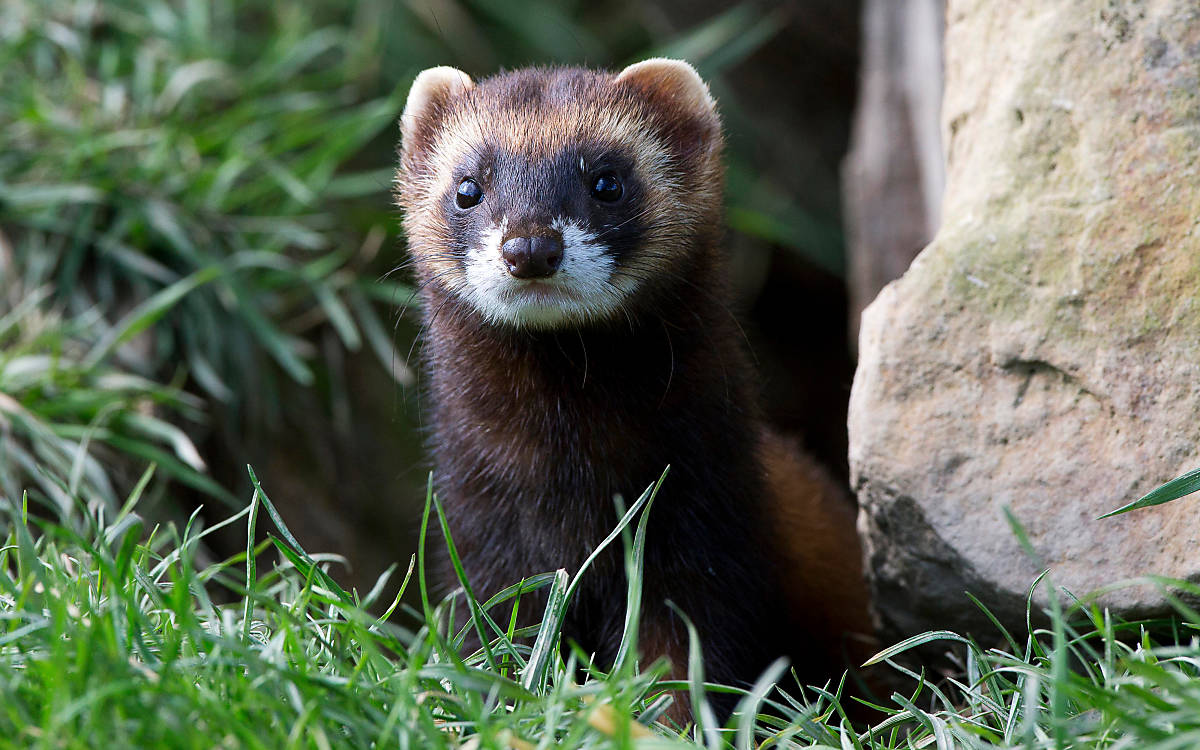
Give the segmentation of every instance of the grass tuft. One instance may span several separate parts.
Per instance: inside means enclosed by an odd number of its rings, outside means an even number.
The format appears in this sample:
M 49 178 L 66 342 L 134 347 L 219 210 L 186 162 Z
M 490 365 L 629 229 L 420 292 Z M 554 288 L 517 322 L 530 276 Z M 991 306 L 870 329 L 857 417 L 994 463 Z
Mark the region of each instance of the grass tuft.
M 466 587 L 441 602 L 431 601 L 422 581 L 425 610 L 397 617 L 399 595 L 376 617 L 386 577 L 363 599 L 334 580 L 329 560 L 303 550 L 251 470 L 254 495 L 242 510 L 206 530 L 195 515 L 180 529 L 173 524 L 148 528 L 136 511 L 151 468 L 117 509 L 76 502 L 71 512 L 27 494 L 0 507 L 0 737 L 22 747 L 87 747 L 106 744 L 136 747 L 670 747 L 743 748 L 1098 747 L 1179 748 L 1200 746 L 1200 616 L 1183 601 L 1200 595 L 1200 585 L 1153 578 L 1179 604 L 1172 620 L 1125 623 L 1085 599 L 1059 602 L 1045 613 L 1050 625 L 1021 636 L 1002 630 L 991 647 L 968 635 L 936 630 L 885 648 L 870 661 L 910 686 L 877 702 L 877 721 L 864 725 L 843 701 L 841 683 L 788 695 L 775 689 L 787 666 L 778 662 L 748 691 L 704 683 L 701 644 L 693 636 L 688 681 L 666 681 L 666 663 L 637 666 L 635 638 L 642 554 L 654 486 L 626 511 L 606 543 L 624 537 L 631 595 L 622 660 L 608 673 L 561 643 L 560 623 L 583 570 L 537 575 L 479 603 Z M 545 585 L 552 591 L 541 628 L 529 633 L 492 619 L 508 602 Z M 245 551 L 213 564 L 199 564 L 205 537 L 221 527 L 246 524 Z M 932 675 L 900 661 L 913 649 L 943 642 L 956 669 Z M 705 697 L 712 691 L 739 693 L 740 704 L 725 727 L 716 721 Z M 663 722 L 673 696 L 687 694 L 698 721 L 683 729 Z M 450 626 L 460 607 L 466 607 L 478 644 Z M 421 572 L 419 558 L 410 564 L 399 593 Z M 255 527 L 267 519 L 275 527 L 262 542 Z M 430 490 L 426 522 L 439 511 Z

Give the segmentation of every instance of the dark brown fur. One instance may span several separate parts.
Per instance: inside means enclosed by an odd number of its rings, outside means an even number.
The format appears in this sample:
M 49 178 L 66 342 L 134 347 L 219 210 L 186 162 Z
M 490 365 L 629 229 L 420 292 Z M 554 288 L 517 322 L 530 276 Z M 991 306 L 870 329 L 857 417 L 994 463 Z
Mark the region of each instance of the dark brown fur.
M 454 539 L 476 594 L 483 598 L 533 573 L 563 568 L 573 572 L 616 523 L 614 493 L 631 502 L 670 465 L 670 473 L 651 511 L 646 551 L 641 640 L 644 665 L 665 654 L 680 677 L 686 673 L 688 639 L 683 622 L 666 604 L 673 601 L 698 627 L 709 681 L 749 685 L 776 656 L 789 654 L 805 678 L 834 678 L 845 630 L 869 631 L 852 507 L 836 487 L 780 440 L 763 436 L 740 331 L 727 309 L 726 270 L 720 247 L 720 126 L 710 103 L 682 95 L 669 69 L 626 80 L 584 71 L 521 71 L 482 82 L 469 90 L 434 88 L 420 118 L 405 122 L 399 187 L 426 315 L 425 369 L 428 378 L 436 488 L 445 503 Z M 642 171 L 646 209 L 636 248 L 620 261 L 636 283 L 614 317 L 543 330 L 491 324 L 454 290 L 455 255 L 447 250 L 443 194 L 456 183 L 442 174 L 480 138 L 529 146 L 531 154 L 551 154 L 573 139 L 625 150 Z M 619 551 L 613 550 L 587 573 L 564 632 L 603 664 L 611 662 L 622 633 L 626 584 Z M 541 617 L 541 602 L 521 604 L 527 623 Z M 531 107 L 540 117 L 520 119 Z

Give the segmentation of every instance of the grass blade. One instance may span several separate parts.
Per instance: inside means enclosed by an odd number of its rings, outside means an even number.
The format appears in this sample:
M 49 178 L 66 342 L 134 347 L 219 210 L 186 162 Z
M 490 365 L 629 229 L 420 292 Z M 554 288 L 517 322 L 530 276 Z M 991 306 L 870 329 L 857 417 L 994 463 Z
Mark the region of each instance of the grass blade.
M 951 631 L 941 630 L 937 631 L 930 631 L 910 637 L 879 652 L 868 659 L 861 667 L 865 667 L 875 665 L 890 659 L 901 653 L 930 642 L 948 640 L 968 644 L 972 643 L 969 639 Z
M 1197 468 L 1158 487 L 1137 500 L 1122 507 L 1099 516 L 1100 520 L 1131 511 L 1162 504 L 1181 498 L 1200 490 L 1200 468 Z

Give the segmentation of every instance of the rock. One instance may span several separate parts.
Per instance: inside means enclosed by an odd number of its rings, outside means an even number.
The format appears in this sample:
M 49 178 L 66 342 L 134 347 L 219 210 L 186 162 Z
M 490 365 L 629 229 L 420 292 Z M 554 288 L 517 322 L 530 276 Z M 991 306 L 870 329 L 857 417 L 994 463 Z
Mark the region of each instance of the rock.
M 1200 8 L 1194 0 L 952 0 L 948 3 L 944 113 L 948 181 L 941 229 L 903 277 L 887 287 L 864 313 L 849 417 L 851 478 L 860 501 L 867 566 L 884 624 L 895 634 L 945 626 L 994 632 L 961 594 L 969 589 L 1009 623 L 1023 623 L 1027 590 L 1044 565 L 1055 584 L 1079 595 L 1133 576 L 1152 573 L 1200 581 L 1200 498 L 1100 521 L 1097 516 L 1200 464 L 1200 41 Z M 1164 597 L 1151 586 L 1111 590 L 1100 601 L 1124 617 L 1165 611 Z M 1026 556 L 1004 519 L 1006 507 L 1023 523 L 1038 560 Z

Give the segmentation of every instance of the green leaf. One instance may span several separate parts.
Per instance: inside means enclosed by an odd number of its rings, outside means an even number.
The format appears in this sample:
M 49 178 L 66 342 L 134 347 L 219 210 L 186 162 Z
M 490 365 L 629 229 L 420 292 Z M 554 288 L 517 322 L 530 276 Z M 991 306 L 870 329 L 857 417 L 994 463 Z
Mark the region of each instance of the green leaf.
M 528 690 L 540 691 L 545 682 L 546 674 L 553 657 L 558 651 L 560 634 L 569 600 L 568 593 L 570 578 L 565 570 L 560 569 L 554 572 L 554 579 L 549 591 L 545 613 L 541 627 L 525 667 L 521 673 L 521 686 Z
M 268 534 L 268 538 L 284 558 L 297 569 L 304 578 L 311 578 L 317 580 L 323 588 L 329 591 L 345 604 L 349 606 L 354 604 L 352 596 L 339 585 L 322 569 L 310 558 L 293 548 L 273 534 Z
M 156 109 L 161 113 L 166 113 L 177 107 L 193 88 L 206 82 L 231 82 L 236 79 L 230 67 L 222 61 L 209 59 L 210 60 L 198 60 L 184 65 L 176 69 L 166 83 L 156 103 Z
M 450 531 L 449 524 L 439 498 L 434 493 L 433 502 L 444 537 L 449 557 L 457 578 L 463 588 L 470 613 L 470 617 L 477 634 L 489 668 L 493 671 L 497 671 L 497 666 L 484 625 L 484 615 L 467 577 L 459 556 Z
M 1200 490 L 1200 468 L 1197 468 L 1158 487 L 1137 500 L 1122 507 L 1101 515 L 1099 519 L 1107 518 L 1130 511 L 1162 504 L 1181 498 Z
M 133 309 L 115 326 L 106 331 L 93 346 L 81 363 L 85 369 L 93 369 L 109 356 L 116 347 L 134 337 L 151 326 L 159 320 L 189 293 L 219 277 L 223 271 L 220 266 L 214 265 L 199 270 L 160 290 Z
M 327 319 L 337 333 L 343 344 L 350 351 L 356 351 L 361 347 L 362 339 L 346 307 L 330 286 L 321 279 L 312 284 L 313 292 Z
M 651 490 L 638 524 L 631 548 L 626 551 L 626 566 L 627 584 L 626 613 L 622 638 L 614 661 L 613 672 L 620 673 L 630 659 L 636 657 L 638 629 L 640 622 L 646 539 L 650 512 L 654 499 L 667 475 L 665 470 Z
M 944 640 L 970 644 L 971 640 L 951 631 L 940 630 L 936 631 L 930 631 L 910 637 L 879 652 L 867 660 L 862 666 L 865 667 L 880 663 L 908 650 L 927 643 Z

